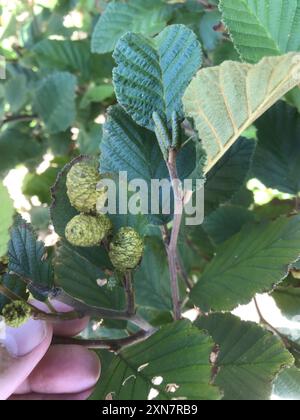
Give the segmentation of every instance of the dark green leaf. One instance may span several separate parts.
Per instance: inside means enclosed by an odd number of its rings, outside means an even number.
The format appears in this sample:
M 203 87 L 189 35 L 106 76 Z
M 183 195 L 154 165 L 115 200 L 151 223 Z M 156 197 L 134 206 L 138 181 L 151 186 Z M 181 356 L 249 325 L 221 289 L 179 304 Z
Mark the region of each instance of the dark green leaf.
M 220 23 L 221 19 L 221 15 L 219 11 L 212 11 L 204 14 L 200 22 L 200 34 L 203 44 L 204 48 L 210 51 L 215 49 L 223 37 L 222 33 L 218 32 L 214 30 L 214 26 L 216 26 Z
M 279 287 L 273 292 L 272 296 L 275 300 L 277 305 L 285 317 L 293 320 L 300 319 L 300 288 L 288 287 Z
M 46 290 L 51 289 L 53 285 L 53 271 L 52 266 L 48 259 L 47 252 L 43 242 L 37 240 L 32 228 L 25 222 L 19 219 L 11 230 L 11 240 L 10 240 L 8 253 L 9 259 L 9 270 L 16 274 L 29 280 L 36 286 Z M 31 288 L 32 293 L 38 298 L 42 299 L 42 297 Z
M 28 133 L 21 130 L 21 127 L 15 126 L 16 127 L 9 128 L 0 133 L 0 173 L 4 173 L 8 170 L 15 167 L 17 165 L 23 163 L 30 163 L 37 158 L 41 158 L 45 150 L 43 145 L 41 144 Z
M 181 321 L 164 327 L 144 342 L 121 351 L 113 360 L 103 376 L 93 395 L 92 400 L 103 400 L 111 398 L 115 400 L 147 400 L 151 389 L 155 390 L 154 400 L 184 399 L 193 400 L 217 400 L 221 397 L 218 389 L 210 384 L 211 376 L 210 354 L 213 346 L 211 339 L 205 334 L 196 329 L 189 321 Z
M 274 394 L 281 399 L 288 400 L 300 400 L 300 370 L 293 366 L 292 368 L 284 370 L 278 377 L 275 382 L 274 387 Z
M 207 330 L 219 347 L 217 356 L 216 366 L 219 370 L 214 383 L 224 391 L 224 398 L 227 400 L 268 400 L 271 395 L 273 381 L 282 369 L 293 364 L 293 358 L 285 348 L 281 340 L 277 338 L 254 323 L 241 321 L 240 319 L 230 314 L 213 314 L 208 317 L 203 317 L 196 323 L 200 328 Z
M 55 274 L 57 284 L 63 288 L 67 293 L 76 298 L 83 301 L 88 304 L 93 306 L 120 309 L 124 307 L 124 294 L 122 289 L 118 287 L 114 287 L 113 291 L 109 290 L 107 283 L 102 287 L 98 284 L 99 280 L 108 280 L 107 277 L 99 267 L 99 265 L 95 265 L 83 256 L 77 253 L 75 249 L 66 245 L 64 245 L 59 248 L 58 254 L 55 260 Z M 99 247 L 99 258 L 101 251 Z
M 238 192 L 247 177 L 250 167 L 255 147 L 255 141 L 241 138 L 224 156 L 207 175 L 207 181 L 205 187 L 205 213 L 206 215 L 216 208 L 220 205 L 230 200 L 236 192 Z
M 55 133 L 66 130 L 74 122 L 76 114 L 75 105 L 75 98 L 76 78 L 72 74 L 65 72 L 55 72 L 41 81 L 36 90 L 34 104 L 36 110 L 45 123 L 50 133 Z
M 123 35 L 129 31 L 152 35 L 157 33 L 166 26 L 167 21 L 171 18 L 172 9 L 161 0 L 129 0 L 125 3 L 119 0 L 109 4 L 99 19 L 94 29 L 92 37 L 92 45 L 91 47 L 93 52 L 102 54 L 108 52 L 113 51 L 117 42 Z
M 14 113 L 19 111 L 25 103 L 27 98 L 27 81 L 25 75 L 21 74 L 13 78 L 9 79 L 5 86 L 5 93 L 7 102 L 9 103 L 11 112 Z
M 6 289 L 8 289 L 20 298 L 26 300 L 27 300 L 28 296 L 27 292 L 26 291 L 26 285 L 24 281 L 23 281 L 17 276 L 9 274 L 5 274 L 0 277 L 0 285 L 4 285 Z M 11 302 L 10 301 L 10 300 L 0 293 L 0 313 L 5 305 Z
M 194 33 L 183 25 L 173 25 L 168 27 L 154 39 L 148 38 L 138 33 L 129 33 L 120 39 L 115 49 L 114 56 L 118 66 L 114 69 L 113 78 L 118 101 L 138 124 L 152 130 L 155 128 L 152 116 L 156 111 L 161 117 L 166 119 L 170 122 L 174 111 L 183 117 L 182 97 L 186 88 L 194 75 L 201 65 L 202 59 L 201 47 Z
M 289 263 L 296 260 L 299 254 L 300 244 L 300 215 L 292 218 L 281 218 L 273 222 L 246 226 L 237 234 L 217 248 L 216 255 L 212 262 L 208 265 L 197 285 L 192 289 L 191 296 L 194 303 L 204 310 L 231 310 L 240 304 L 247 304 L 255 294 L 270 291 L 287 276 Z
M 169 179 L 168 171 L 156 139 L 154 133 L 144 128 L 138 126 L 120 106 L 114 106 L 109 109 L 108 115 L 108 119 L 104 127 L 103 138 L 101 144 L 101 150 L 100 167 L 102 173 L 118 173 L 122 171 L 127 173 L 128 182 L 138 179 L 146 181 L 149 193 L 149 202 L 150 204 L 151 186 L 151 180 Z M 196 145 L 192 139 L 185 146 L 178 155 L 177 162 L 179 177 L 183 180 L 195 176 L 196 179 L 202 176 L 201 165 L 202 159 L 199 157 L 196 162 Z M 160 213 L 158 216 L 149 214 L 149 222 L 157 224 L 161 224 L 170 220 L 170 216 L 161 214 L 163 206 L 162 195 L 160 195 L 159 204 Z M 152 211 L 148 208 L 149 213 Z M 200 165 L 196 164 L 200 161 Z M 197 169 L 194 174 L 195 167 Z
M 246 223 L 253 222 L 255 217 L 253 213 L 246 209 L 242 207 L 232 206 L 223 206 L 218 209 L 209 215 L 205 220 L 203 226 L 205 230 L 213 240 L 216 244 L 220 244 L 228 239 L 232 236 L 239 232 Z
M 14 210 L 13 203 L 9 195 L 7 190 L 0 181 L 0 200 L 1 204 L 0 211 L 0 257 L 4 256 L 7 251 L 7 246 L 10 237 L 9 233 L 9 229 L 12 225 L 13 221 Z
M 42 204 L 50 204 L 51 200 L 50 188 L 54 183 L 58 174 L 59 169 L 54 167 L 49 167 L 46 171 L 41 174 L 34 174 L 30 173 L 25 177 L 23 185 L 23 194 L 24 194 L 30 197 L 37 196 Z
M 256 123 L 258 130 L 258 144 L 253 163 L 253 175 L 264 183 L 268 187 L 280 190 L 280 191 L 296 195 L 300 192 L 300 146 L 299 142 L 300 132 L 300 116 L 296 109 L 292 108 L 284 102 L 279 102 L 260 118 Z
M 267 0 L 263 1 L 243 0 L 220 0 L 220 7 L 224 22 L 228 28 L 235 45 L 241 56 L 245 61 L 257 63 L 262 57 L 280 55 L 286 52 L 300 50 L 300 5 L 298 0 Z
M 144 307 L 155 308 L 161 310 L 172 310 L 172 303 L 170 287 L 169 269 L 167 264 L 166 253 L 161 239 L 154 237 L 148 237 L 146 240 L 146 244 L 145 251 L 141 266 L 138 269 L 134 276 L 137 298 L 137 304 Z

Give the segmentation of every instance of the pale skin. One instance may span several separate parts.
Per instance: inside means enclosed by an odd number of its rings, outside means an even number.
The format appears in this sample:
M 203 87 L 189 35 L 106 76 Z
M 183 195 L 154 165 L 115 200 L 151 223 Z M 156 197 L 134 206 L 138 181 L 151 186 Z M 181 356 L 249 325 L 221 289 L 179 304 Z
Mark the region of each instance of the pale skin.
M 89 397 L 100 376 L 100 363 L 98 357 L 92 352 L 80 346 L 68 345 L 51 345 L 53 335 L 71 337 L 76 335 L 88 325 L 88 318 L 78 320 L 68 321 L 52 324 L 39 321 L 29 321 L 28 327 L 31 345 L 35 341 L 37 345 L 31 351 L 27 352 L 25 343 L 24 355 L 18 356 L 11 355 L 4 347 L 0 347 L 0 400 L 12 399 L 17 400 L 84 400 Z M 13 331 L 13 335 L 17 333 Z

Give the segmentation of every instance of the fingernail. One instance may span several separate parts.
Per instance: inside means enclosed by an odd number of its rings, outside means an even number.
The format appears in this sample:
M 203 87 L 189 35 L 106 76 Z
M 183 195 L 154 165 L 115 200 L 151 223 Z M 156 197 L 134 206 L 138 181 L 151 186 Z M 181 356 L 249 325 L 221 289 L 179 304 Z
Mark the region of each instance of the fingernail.
M 4 327 L 0 319 L 0 343 L 7 351 L 11 356 L 16 357 L 21 357 L 26 355 L 33 351 L 37 347 L 42 343 L 45 338 L 47 334 L 47 325 L 44 321 L 40 321 L 30 320 L 25 324 L 18 328 L 11 328 L 6 326 Z

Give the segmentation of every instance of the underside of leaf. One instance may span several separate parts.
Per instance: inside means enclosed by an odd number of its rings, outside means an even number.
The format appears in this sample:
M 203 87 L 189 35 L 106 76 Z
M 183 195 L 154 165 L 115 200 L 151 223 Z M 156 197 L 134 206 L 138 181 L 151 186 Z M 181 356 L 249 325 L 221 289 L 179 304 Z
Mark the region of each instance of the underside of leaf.
M 200 70 L 187 89 L 183 99 L 184 107 L 186 115 L 194 120 L 195 126 L 206 150 L 208 157 L 206 173 L 211 169 L 249 126 L 285 94 L 300 83 L 300 64 L 299 53 L 290 53 L 283 56 L 275 57 L 266 57 L 257 64 L 253 65 L 228 61 L 219 66 Z

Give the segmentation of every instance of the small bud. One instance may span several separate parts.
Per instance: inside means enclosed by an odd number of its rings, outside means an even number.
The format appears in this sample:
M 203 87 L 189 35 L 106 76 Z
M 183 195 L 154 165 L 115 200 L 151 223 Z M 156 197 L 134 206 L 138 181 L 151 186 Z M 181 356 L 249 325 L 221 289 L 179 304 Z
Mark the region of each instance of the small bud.
M 31 315 L 31 309 L 29 305 L 25 302 L 21 301 L 13 301 L 12 303 L 8 304 L 3 308 L 2 313 L 6 325 L 13 328 L 17 328 L 21 326 L 28 321 Z
M 142 257 L 144 250 L 144 242 L 141 236 L 133 228 L 129 227 L 122 227 L 118 232 L 114 238 L 110 245 L 110 250 L 109 254 L 111 261 L 113 265 L 118 271 L 123 272 L 130 269 L 134 269 L 139 263 Z
M 8 265 L 9 261 L 8 255 L 7 257 L 6 255 L 0 258 L 0 264 L 4 265 Z
M 112 224 L 109 218 L 105 215 L 92 216 L 88 215 L 81 214 L 74 217 L 68 224 L 65 231 L 66 238 L 71 244 L 75 246 L 86 247 L 90 247 L 98 245 L 102 242 L 105 237 L 109 234 L 112 229 Z
M 67 189 L 67 193 L 71 203 L 71 205 L 81 212 L 87 213 L 96 211 L 97 202 L 99 201 L 103 203 L 102 208 L 107 200 L 107 192 L 105 188 L 97 188 L 97 184 L 100 182 L 101 177 L 95 164 L 83 161 L 73 165 L 68 174 L 66 183 Z

